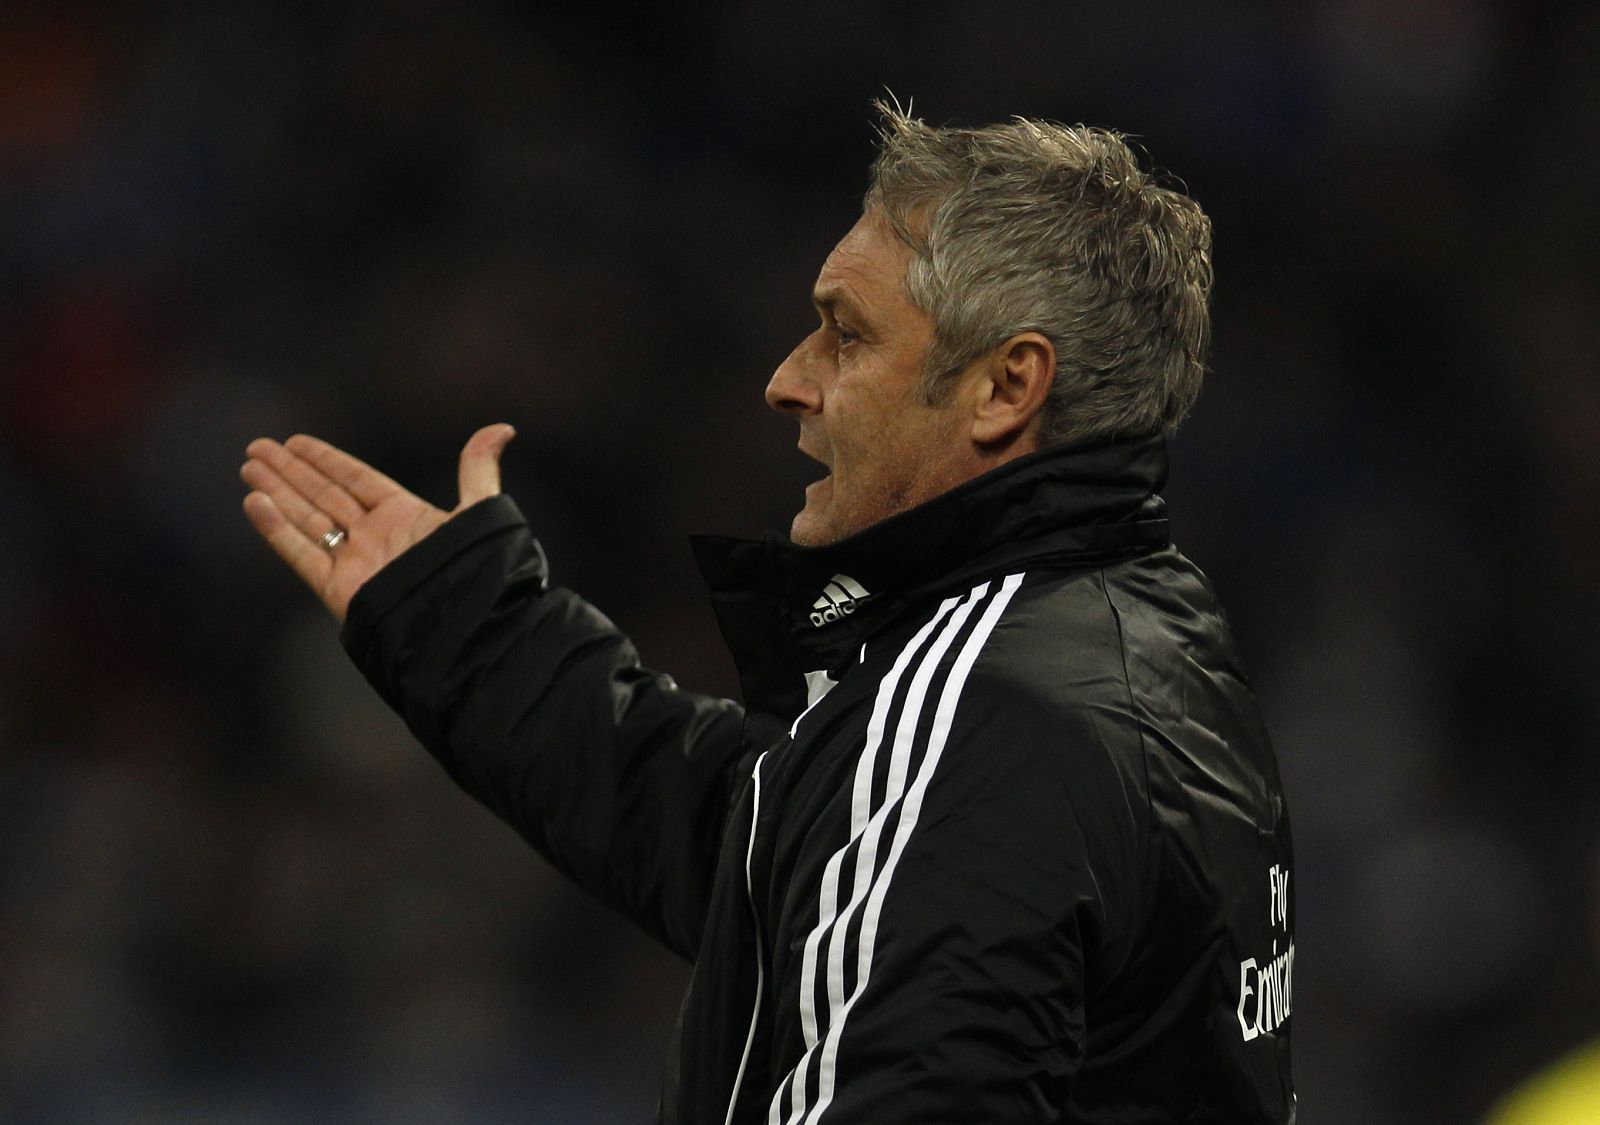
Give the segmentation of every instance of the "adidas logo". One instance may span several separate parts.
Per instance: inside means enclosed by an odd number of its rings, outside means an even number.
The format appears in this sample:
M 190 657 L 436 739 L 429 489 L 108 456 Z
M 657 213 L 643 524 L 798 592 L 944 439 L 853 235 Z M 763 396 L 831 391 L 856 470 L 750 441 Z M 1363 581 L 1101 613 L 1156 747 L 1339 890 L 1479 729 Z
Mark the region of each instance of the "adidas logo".
M 822 627 L 854 612 L 858 605 L 873 596 L 848 575 L 836 574 L 827 584 L 822 594 L 813 604 L 810 620 L 815 627 Z

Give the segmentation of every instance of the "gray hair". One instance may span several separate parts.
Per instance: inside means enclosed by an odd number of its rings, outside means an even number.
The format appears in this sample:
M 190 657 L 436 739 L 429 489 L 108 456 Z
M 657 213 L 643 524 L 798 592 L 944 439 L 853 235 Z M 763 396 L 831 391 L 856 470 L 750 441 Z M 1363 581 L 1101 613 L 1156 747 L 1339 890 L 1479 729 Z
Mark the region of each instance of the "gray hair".
M 880 141 L 865 205 L 880 208 L 895 231 L 915 252 L 904 283 L 909 300 L 932 316 L 935 336 L 926 361 L 925 394 L 937 403 L 957 371 L 1020 332 L 1037 331 L 1050 339 L 1056 351 L 1055 379 L 1044 409 L 1044 445 L 1111 436 L 1142 436 L 1174 431 L 1199 394 L 1209 340 L 1210 222 L 1195 202 L 1143 170 L 1121 134 L 1110 130 L 1025 119 L 978 128 L 932 127 L 880 99 Z

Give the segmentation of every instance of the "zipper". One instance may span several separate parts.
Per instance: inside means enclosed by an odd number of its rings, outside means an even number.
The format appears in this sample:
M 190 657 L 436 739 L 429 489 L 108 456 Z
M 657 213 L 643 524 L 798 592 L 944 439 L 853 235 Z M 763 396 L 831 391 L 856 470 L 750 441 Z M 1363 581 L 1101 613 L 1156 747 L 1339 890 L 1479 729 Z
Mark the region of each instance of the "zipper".
M 745 867 L 747 898 L 752 918 L 757 970 L 757 978 L 751 1019 L 746 1041 L 730 1096 L 724 1125 L 732 1125 L 735 1109 L 752 1048 L 758 1021 L 764 986 L 764 960 L 759 913 L 757 909 L 751 871 L 751 865 L 760 807 L 761 782 L 760 771 L 768 752 L 763 752 L 756 761 L 752 771 L 752 806 L 750 832 L 747 846 Z

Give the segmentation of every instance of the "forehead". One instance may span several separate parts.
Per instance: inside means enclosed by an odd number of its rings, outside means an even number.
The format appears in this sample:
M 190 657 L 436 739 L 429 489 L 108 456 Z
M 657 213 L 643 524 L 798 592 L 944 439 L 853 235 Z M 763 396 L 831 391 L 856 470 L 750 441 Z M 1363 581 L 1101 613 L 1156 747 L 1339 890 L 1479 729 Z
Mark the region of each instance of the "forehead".
M 812 298 L 820 305 L 843 303 L 876 310 L 891 310 L 899 306 L 910 306 L 903 287 L 905 273 L 912 252 L 894 233 L 879 211 L 869 209 L 851 228 L 828 255 L 817 277 Z

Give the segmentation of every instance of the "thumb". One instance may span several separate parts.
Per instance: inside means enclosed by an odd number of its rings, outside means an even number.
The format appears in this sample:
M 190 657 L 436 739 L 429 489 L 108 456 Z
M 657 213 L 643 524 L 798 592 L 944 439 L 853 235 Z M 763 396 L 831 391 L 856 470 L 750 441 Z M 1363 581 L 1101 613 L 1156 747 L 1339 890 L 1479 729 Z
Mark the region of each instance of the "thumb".
M 464 508 L 499 493 L 501 489 L 499 459 L 505 447 L 517 433 L 509 424 L 499 423 L 479 429 L 467 442 L 461 453 L 458 472 L 459 494 L 458 508 Z

